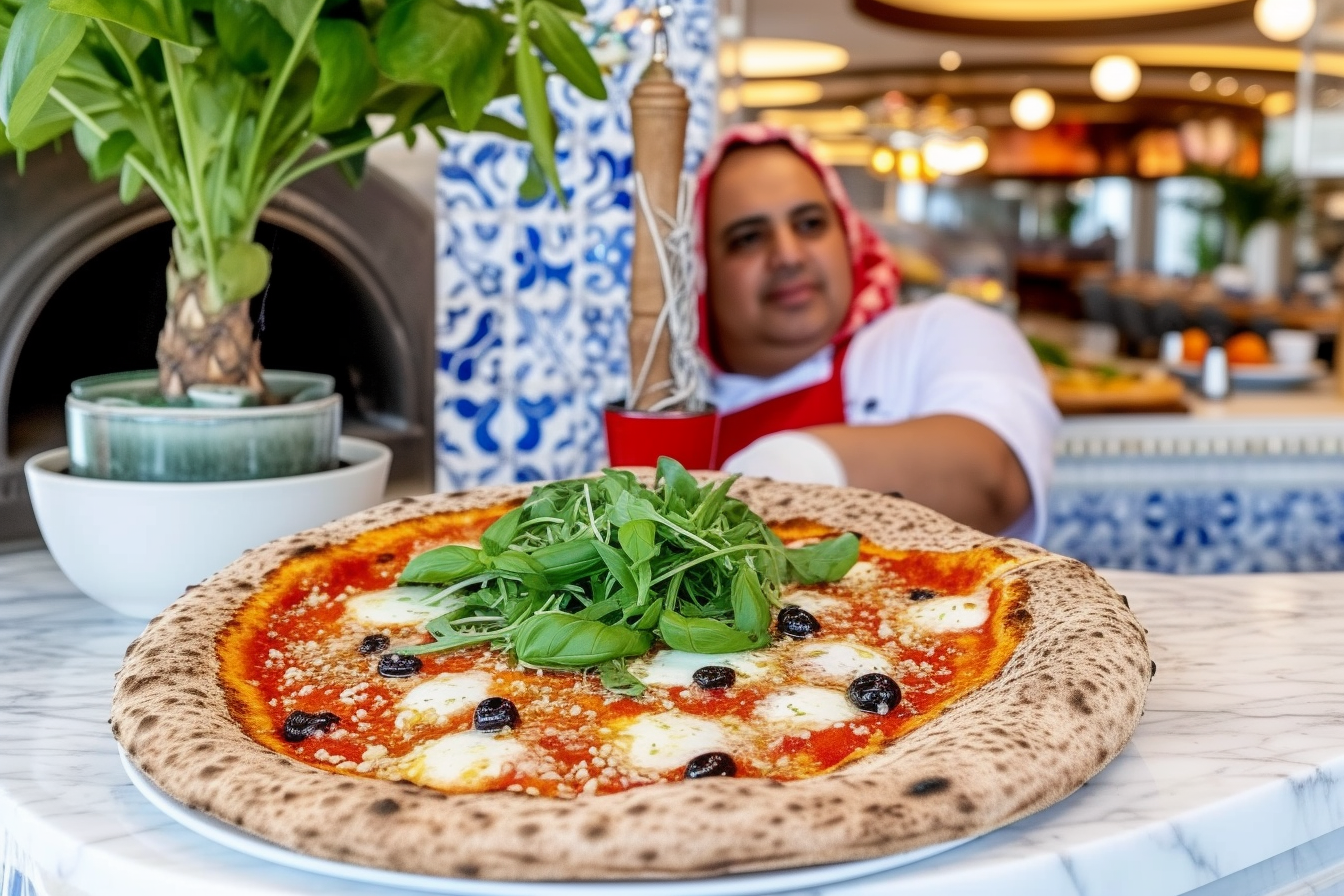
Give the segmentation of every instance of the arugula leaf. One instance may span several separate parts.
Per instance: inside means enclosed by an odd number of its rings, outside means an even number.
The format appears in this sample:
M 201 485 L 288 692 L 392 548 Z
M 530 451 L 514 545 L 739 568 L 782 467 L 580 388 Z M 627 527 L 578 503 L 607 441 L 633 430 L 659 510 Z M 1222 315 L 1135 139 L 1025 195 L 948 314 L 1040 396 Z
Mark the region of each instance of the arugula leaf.
M 644 684 L 625 668 L 624 660 L 611 660 L 599 666 L 600 677 L 604 687 L 608 690 L 625 696 L 638 697 L 642 695 L 646 689 Z
M 507 513 L 485 530 L 481 537 L 482 549 L 487 556 L 499 555 L 510 546 L 516 534 L 523 515 L 523 508 L 519 507 Z

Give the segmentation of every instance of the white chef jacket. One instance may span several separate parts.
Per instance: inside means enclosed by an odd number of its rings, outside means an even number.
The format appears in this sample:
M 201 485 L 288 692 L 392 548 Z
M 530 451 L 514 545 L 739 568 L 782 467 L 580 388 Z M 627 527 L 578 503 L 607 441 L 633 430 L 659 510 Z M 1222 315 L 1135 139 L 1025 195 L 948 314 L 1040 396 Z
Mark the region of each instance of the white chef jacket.
M 924 302 L 893 307 L 854 334 L 841 372 L 847 424 L 888 424 L 925 416 L 951 414 L 972 419 L 990 428 L 1013 450 L 1027 476 L 1032 496 L 1031 508 L 1002 534 L 1040 542 L 1044 536 L 1046 497 L 1053 466 L 1053 443 L 1060 420 L 1038 361 L 1016 326 L 1005 316 L 965 298 L 944 294 Z M 766 378 L 719 372 L 712 379 L 713 400 L 722 413 L 730 413 L 829 379 L 834 349 L 829 346 L 780 375 Z

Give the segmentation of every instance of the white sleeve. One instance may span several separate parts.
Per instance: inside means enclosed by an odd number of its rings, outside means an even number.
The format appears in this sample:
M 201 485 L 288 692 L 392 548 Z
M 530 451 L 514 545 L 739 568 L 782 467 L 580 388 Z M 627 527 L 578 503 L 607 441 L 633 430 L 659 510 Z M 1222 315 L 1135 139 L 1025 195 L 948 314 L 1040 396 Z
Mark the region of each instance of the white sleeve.
M 904 373 L 912 378 L 909 417 L 952 414 L 970 418 L 990 428 L 1013 450 L 1028 479 L 1033 501 L 1029 510 L 1002 534 L 1038 542 L 1044 538 L 1048 489 L 1053 467 L 1054 440 L 1060 421 L 1039 362 L 1018 328 L 1006 316 L 966 299 L 948 296 L 932 300 L 921 320 L 910 362 L 904 365 Z

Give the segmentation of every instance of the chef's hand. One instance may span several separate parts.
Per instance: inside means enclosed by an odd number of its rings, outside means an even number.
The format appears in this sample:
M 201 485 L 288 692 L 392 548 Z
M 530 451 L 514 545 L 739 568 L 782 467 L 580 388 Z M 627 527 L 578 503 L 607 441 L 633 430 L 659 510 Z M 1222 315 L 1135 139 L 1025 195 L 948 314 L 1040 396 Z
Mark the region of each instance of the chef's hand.
M 845 469 L 836 453 L 826 442 L 814 435 L 800 431 L 785 431 L 762 437 L 724 461 L 721 468 L 725 471 L 789 482 L 843 486 L 847 484 Z

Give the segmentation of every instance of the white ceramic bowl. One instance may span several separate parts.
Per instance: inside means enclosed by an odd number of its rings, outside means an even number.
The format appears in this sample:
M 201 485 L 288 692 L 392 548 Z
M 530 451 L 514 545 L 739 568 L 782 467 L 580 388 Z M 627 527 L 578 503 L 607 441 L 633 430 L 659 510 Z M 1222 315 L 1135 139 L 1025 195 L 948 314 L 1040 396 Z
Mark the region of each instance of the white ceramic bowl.
M 198 483 L 129 482 L 70 476 L 68 448 L 60 448 L 37 455 L 25 464 L 27 485 L 42 536 L 61 570 L 83 593 L 125 615 L 150 619 L 194 584 L 234 561 L 243 551 L 372 506 L 382 501 L 391 460 L 390 449 L 374 441 L 342 436 L 338 455 L 348 465 L 331 471 L 268 479 Z
M 1306 330 L 1277 329 L 1269 333 L 1268 340 L 1273 360 L 1276 364 L 1291 367 L 1308 367 L 1316 357 L 1319 341 L 1316 333 Z

